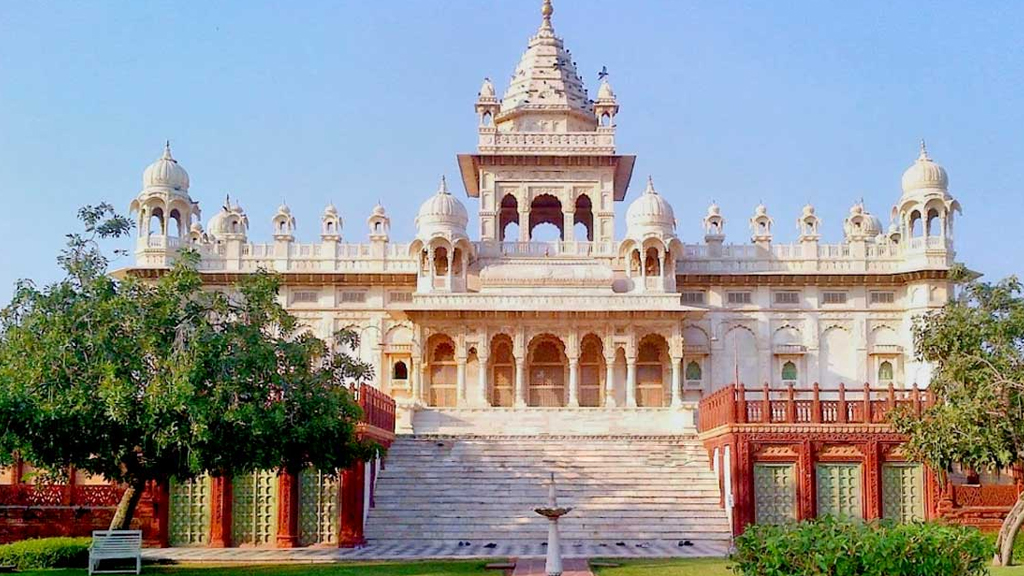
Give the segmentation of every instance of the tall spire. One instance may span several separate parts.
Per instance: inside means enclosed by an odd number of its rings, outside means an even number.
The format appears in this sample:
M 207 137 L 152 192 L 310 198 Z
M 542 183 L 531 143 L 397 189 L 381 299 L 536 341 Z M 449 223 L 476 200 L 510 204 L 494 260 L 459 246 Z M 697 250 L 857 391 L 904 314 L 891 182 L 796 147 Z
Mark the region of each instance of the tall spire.
M 925 139 L 922 138 L 920 142 L 920 149 L 919 160 L 923 160 L 926 161 L 931 159 L 928 155 Z
M 161 159 L 167 160 L 174 161 L 174 160 L 171 154 L 170 141 L 166 139 L 164 151 Z
M 544 0 L 543 6 L 541 11 L 543 19 L 541 27 L 542 30 L 552 30 L 551 17 L 554 11 L 551 0 Z
M 449 190 L 447 185 L 446 178 L 443 174 L 436 194 L 445 194 L 445 195 L 449 194 Z

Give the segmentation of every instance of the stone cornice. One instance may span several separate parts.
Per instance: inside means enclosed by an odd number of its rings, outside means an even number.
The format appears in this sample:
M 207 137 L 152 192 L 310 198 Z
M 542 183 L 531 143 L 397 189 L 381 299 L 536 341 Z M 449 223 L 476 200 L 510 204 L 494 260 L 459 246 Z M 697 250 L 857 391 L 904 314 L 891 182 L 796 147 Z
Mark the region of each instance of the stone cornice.
M 372 285 L 394 287 L 416 287 L 416 275 L 391 273 L 387 274 L 373 273 L 326 273 L 312 272 L 306 273 L 284 272 L 276 272 L 284 279 L 284 284 L 289 286 L 302 285 L 343 285 L 361 286 Z M 199 271 L 204 284 L 213 285 L 225 285 L 238 283 L 243 277 L 254 274 L 254 272 L 207 272 Z M 128 268 L 116 272 L 115 275 L 122 276 L 129 275 L 144 279 L 158 279 L 170 270 L 166 268 Z
M 848 286 L 899 286 L 922 280 L 945 280 L 948 276 L 948 270 L 935 269 L 902 273 L 886 274 L 865 274 L 861 273 L 841 274 L 676 274 L 677 284 L 682 289 L 698 287 L 719 286 Z

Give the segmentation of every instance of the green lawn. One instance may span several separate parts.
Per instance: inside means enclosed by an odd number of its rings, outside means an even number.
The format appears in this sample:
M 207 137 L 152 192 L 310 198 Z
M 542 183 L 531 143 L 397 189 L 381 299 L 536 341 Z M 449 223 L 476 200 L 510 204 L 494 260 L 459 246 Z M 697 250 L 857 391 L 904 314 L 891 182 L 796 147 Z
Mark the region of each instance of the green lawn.
M 143 566 L 143 575 L 182 576 L 333 576 L 462 576 L 467 575 L 480 576 L 486 574 L 498 576 L 501 572 L 485 571 L 484 566 L 487 562 L 477 560 L 467 561 L 433 562 L 404 562 L 312 564 L 308 563 L 280 565 L 214 566 Z M 87 574 L 86 570 L 49 570 L 27 571 L 19 573 L 24 575 L 45 576 L 81 576 Z
M 728 561 L 717 559 L 671 559 L 669 560 L 610 560 L 610 562 L 621 563 L 621 567 L 613 568 L 598 568 L 593 571 L 599 576 L 736 576 L 728 567 Z M 992 576 L 1024 576 L 1024 566 L 1016 566 L 1008 568 L 998 568 L 991 571 Z

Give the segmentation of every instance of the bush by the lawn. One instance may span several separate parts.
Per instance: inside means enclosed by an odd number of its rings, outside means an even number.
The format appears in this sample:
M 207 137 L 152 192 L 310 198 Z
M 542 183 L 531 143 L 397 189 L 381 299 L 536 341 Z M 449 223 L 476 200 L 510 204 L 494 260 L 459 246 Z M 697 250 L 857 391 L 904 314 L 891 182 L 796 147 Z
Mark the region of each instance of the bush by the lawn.
M 989 541 L 975 529 L 930 523 L 915 523 L 909 524 L 844 522 L 826 518 L 780 526 L 761 525 L 748 527 L 736 541 L 736 551 L 732 559 L 736 571 L 746 576 L 790 576 L 795 574 L 814 576 L 985 576 L 994 551 Z
M 59 538 L 28 539 L 0 546 L 0 565 L 13 565 L 20 569 L 37 568 L 83 568 L 87 566 L 88 560 L 88 550 L 91 542 L 91 538 Z

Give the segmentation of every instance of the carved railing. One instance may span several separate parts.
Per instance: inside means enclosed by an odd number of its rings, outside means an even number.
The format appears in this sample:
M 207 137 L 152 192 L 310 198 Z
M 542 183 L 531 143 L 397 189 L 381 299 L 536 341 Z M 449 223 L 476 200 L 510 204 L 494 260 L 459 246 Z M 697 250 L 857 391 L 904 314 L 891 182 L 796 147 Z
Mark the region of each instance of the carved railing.
M 361 422 L 365 424 L 385 431 L 389 433 L 394 433 L 395 427 L 396 403 L 391 397 L 379 390 L 367 384 L 354 384 L 350 386 L 350 391 L 362 410 Z
M 112 484 L 70 486 L 63 484 L 13 484 L 11 485 L 0 485 L 0 506 L 51 507 L 69 506 L 92 507 L 111 507 L 117 505 L 125 488 Z
M 766 385 L 761 388 L 748 389 L 743 385 L 730 385 L 702 399 L 699 406 L 700 429 L 704 431 L 731 424 L 883 424 L 887 422 L 889 414 L 899 407 L 918 414 L 933 401 L 930 392 L 918 389 L 916 385 L 909 389 L 897 389 L 891 385 L 885 388 L 873 388 L 866 384 L 860 388 L 848 388 L 843 383 L 835 390 L 821 390 L 816 382 L 810 389 L 798 389 L 794 386 L 773 389 Z

